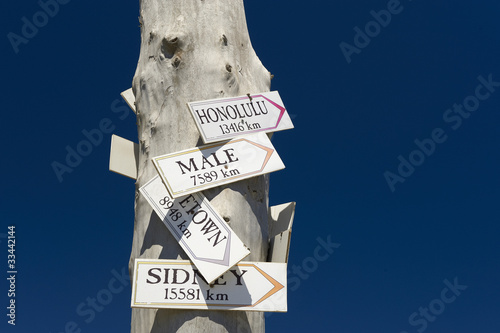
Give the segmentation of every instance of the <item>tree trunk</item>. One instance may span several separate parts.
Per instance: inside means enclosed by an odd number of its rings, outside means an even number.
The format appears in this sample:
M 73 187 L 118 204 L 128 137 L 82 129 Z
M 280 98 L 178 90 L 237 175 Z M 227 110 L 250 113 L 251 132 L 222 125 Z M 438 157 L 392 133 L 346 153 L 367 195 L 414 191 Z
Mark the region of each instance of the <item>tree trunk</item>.
M 188 259 L 176 241 L 154 212 L 148 203 L 139 193 L 138 189 L 157 174 L 152 162 L 152 157 L 202 145 L 201 139 L 186 103 L 192 101 L 243 95 L 269 91 L 271 74 L 265 69 L 256 55 L 250 43 L 242 0 L 140 0 L 141 36 L 142 40 L 139 60 L 133 82 L 133 89 L 136 101 L 138 132 L 140 146 L 138 174 L 136 188 L 134 235 L 129 269 L 131 274 L 135 258 Z M 261 176 L 204 191 L 206 197 L 251 251 L 248 261 L 266 261 L 268 246 L 268 178 Z M 209 311 L 132 309 L 131 333 L 155 332 L 264 332 L 264 317 L 262 312 L 226 311 Z

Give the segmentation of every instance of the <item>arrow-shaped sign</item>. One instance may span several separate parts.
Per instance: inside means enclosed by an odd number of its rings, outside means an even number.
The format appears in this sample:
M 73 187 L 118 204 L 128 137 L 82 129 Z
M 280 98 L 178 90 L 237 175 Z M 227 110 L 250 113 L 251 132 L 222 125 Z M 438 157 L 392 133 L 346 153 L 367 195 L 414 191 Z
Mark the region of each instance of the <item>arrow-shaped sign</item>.
M 212 207 L 206 198 L 200 193 L 195 193 L 175 199 L 171 198 L 159 176 L 157 176 L 140 188 L 140 192 L 148 201 L 163 222 L 206 280 L 211 283 L 250 253 L 248 249 L 218 213 Z
M 186 150 L 153 158 L 153 162 L 168 190 L 173 198 L 244 179 L 283 169 L 284 165 L 265 133 L 260 133 L 252 136 Z
M 277 91 L 250 95 L 193 102 L 188 103 L 189 108 L 199 130 L 205 143 L 210 143 L 229 139 L 258 132 L 271 132 L 284 130 L 293 128 L 292 122 Z
M 235 266 L 218 279 L 211 285 L 207 284 L 200 276 L 193 265 L 189 261 L 136 259 L 134 268 L 131 306 L 146 308 L 169 308 L 192 309 L 262 311 L 287 312 L 287 296 L 286 263 L 242 262 Z

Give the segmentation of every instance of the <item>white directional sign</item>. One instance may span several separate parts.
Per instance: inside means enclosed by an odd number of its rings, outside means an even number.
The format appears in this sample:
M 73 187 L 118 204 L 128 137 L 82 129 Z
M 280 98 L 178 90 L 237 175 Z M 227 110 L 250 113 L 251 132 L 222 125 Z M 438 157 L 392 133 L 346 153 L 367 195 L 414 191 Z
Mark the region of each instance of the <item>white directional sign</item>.
M 113 134 L 111 142 L 110 156 L 109 169 L 112 171 L 131 178 L 136 179 L 137 177 L 138 153 L 139 149 L 139 145 L 133 142 Z
M 228 271 L 211 285 L 207 284 L 200 276 L 193 265 L 189 261 L 136 259 L 134 268 L 131 307 L 152 308 L 169 308 L 215 310 L 271 311 L 276 312 L 287 312 L 287 269 L 284 263 L 242 262 Z
M 230 141 L 203 146 L 153 158 L 154 164 L 173 198 L 221 185 L 283 169 L 284 165 L 265 133 L 260 133 L 247 137 L 235 139 Z
M 140 193 L 145 197 L 166 226 L 195 265 L 201 274 L 209 283 L 215 280 L 250 253 L 248 249 L 223 219 L 212 207 L 206 198 L 200 193 L 195 193 L 172 200 L 160 178 L 157 176 L 140 188 Z
M 282 262 L 287 263 L 288 261 L 290 242 L 291 238 L 292 227 L 295 211 L 295 202 L 270 207 L 269 212 L 269 236 L 270 240 L 268 261 L 273 262 Z
M 284 130 L 293 128 L 292 122 L 277 91 L 273 91 L 251 95 L 218 99 L 193 102 L 188 103 L 190 110 L 205 143 L 209 143 L 233 138 L 258 132 L 271 132 Z
M 125 91 L 124 91 L 120 94 L 124 100 L 125 100 L 128 105 L 133 111 L 135 113 L 136 113 L 135 102 L 135 96 L 133 92 L 132 88 L 130 88 Z

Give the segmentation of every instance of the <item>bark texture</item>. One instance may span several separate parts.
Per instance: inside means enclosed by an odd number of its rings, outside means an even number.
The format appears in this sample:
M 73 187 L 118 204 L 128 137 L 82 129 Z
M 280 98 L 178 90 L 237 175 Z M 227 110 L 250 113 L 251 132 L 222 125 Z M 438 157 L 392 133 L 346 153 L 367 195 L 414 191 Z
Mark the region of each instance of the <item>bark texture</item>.
M 129 269 L 132 275 L 134 258 L 189 259 L 143 197 L 139 193 L 138 189 L 157 174 L 151 161 L 152 157 L 198 146 L 203 144 L 186 103 L 192 101 L 250 94 L 269 91 L 270 83 L 270 74 L 260 62 L 250 43 L 242 0 L 140 0 L 141 46 L 139 61 L 133 81 L 133 89 L 136 100 L 137 120 L 140 147 L 138 175 L 136 185 L 134 234 Z M 205 191 L 206 196 L 235 232 L 250 249 L 252 254 L 244 260 L 255 261 L 266 261 L 268 247 L 268 178 L 262 176 Z M 132 314 L 131 332 L 138 333 L 191 332 L 264 332 L 264 316 L 261 312 L 167 310 L 133 309 Z

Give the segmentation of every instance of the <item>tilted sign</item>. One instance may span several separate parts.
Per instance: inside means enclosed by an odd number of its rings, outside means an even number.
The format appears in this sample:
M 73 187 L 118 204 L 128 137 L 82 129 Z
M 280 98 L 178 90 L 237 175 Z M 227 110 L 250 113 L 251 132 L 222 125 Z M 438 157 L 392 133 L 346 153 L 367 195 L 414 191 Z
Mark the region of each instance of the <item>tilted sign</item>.
M 287 263 L 288 261 L 290 243 L 291 237 L 292 227 L 295 211 L 295 202 L 274 206 L 269 208 L 269 235 L 270 241 L 268 253 L 268 261 L 273 262 L 282 262 Z
M 221 185 L 283 169 L 284 165 L 265 133 L 260 133 L 252 136 L 199 147 L 153 158 L 154 164 L 173 198 Z
M 169 308 L 192 309 L 260 311 L 287 312 L 287 275 L 285 263 L 242 262 L 235 266 L 218 279 L 211 285 L 207 284 L 201 277 L 194 266 L 189 261 L 136 259 L 133 277 L 131 306 L 146 308 Z
M 136 115 L 135 100 L 135 96 L 133 92 L 132 88 L 130 88 L 125 91 L 124 91 L 120 94 L 124 100 L 125 100 L 128 105 L 133 111 Z
M 209 143 L 223 140 L 227 140 L 239 136 L 246 135 L 258 132 L 271 132 L 284 130 L 293 128 L 292 122 L 277 91 L 273 91 L 252 95 L 192 102 L 188 103 L 189 108 L 205 143 Z
M 206 198 L 201 193 L 195 193 L 172 200 L 158 175 L 140 188 L 140 191 L 150 204 L 166 226 L 195 265 L 201 274 L 208 282 L 212 282 L 249 254 L 249 250 L 242 242 L 218 213 L 212 207 Z

